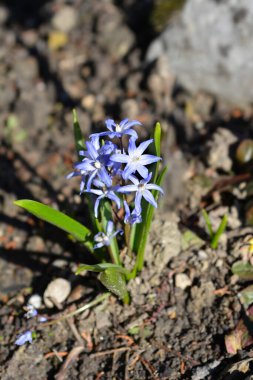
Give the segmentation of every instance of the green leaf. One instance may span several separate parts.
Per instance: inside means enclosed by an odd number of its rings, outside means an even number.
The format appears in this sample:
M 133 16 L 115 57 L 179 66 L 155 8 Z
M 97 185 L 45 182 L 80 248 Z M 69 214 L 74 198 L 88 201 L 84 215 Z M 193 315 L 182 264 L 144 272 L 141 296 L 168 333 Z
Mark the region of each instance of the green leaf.
M 215 249 L 218 247 L 219 240 L 221 236 L 226 228 L 227 224 L 227 215 L 224 215 L 218 228 L 212 240 L 211 245 L 212 248 Z
M 144 256 L 145 250 L 153 216 L 155 208 L 148 202 L 143 202 L 142 212 L 142 216 L 143 222 L 137 225 L 135 230 L 135 234 L 133 240 L 133 248 L 135 252 L 137 252 L 136 266 L 136 270 L 139 271 L 141 270 L 143 266 Z M 168 166 L 165 166 L 157 178 L 156 183 L 157 185 L 161 186 L 164 180 L 166 174 L 168 170 Z M 159 190 L 153 190 L 152 193 L 156 201 L 157 201 L 159 194 Z
M 246 310 L 253 302 L 253 285 L 250 285 L 242 290 L 239 294 L 240 299 L 243 304 Z
M 211 241 L 213 239 L 214 233 L 212 227 L 210 218 L 208 214 L 205 209 L 202 209 L 202 214 L 204 218 L 208 231 Z
M 25 209 L 26 210 L 37 217 L 49 223 L 54 225 L 75 237 L 79 241 L 83 243 L 92 253 L 93 251 L 93 246 L 91 241 L 87 240 L 91 232 L 89 229 L 70 217 L 63 213 L 59 211 L 41 203 L 36 201 L 23 199 L 25 200 L 19 200 L 14 202 L 14 204 Z
M 112 215 L 112 208 L 109 200 L 105 199 L 101 204 L 100 210 L 101 212 L 101 217 L 103 229 L 105 232 L 107 227 L 108 221 L 113 220 Z M 109 247 L 108 246 L 109 252 L 114 263 L 120 265 L 121 263 L 119 255 L 119 250 L 117 240 L 115 236 L 112 240 L 111 238 L 111 243 Z
M 78 157 L 79 160 L 83 160 L 83 156 L 80 156 L 79 153 L 80 150 L 84 150 L 85 149 L 85 145 L 84 143 L 82 134 L 79 122 L 78 121 L 76 110 L 74 108 L 73 113 L 73 120 L 74 134 L 76 150 Z
M 106 270 L 107 269 L 114 269 L 123 274 L 128 274 L 129 272 L 128 270 L 124 268 L 119 265 L 110 263 L 102 263 L 100 264 L 88 265 L 84 264 L 80 265 L 76 272 L 76 274 L 80 274 L 82 272 L 86 270 L 96 272 L 102 272 Z
M 232 270 L 233 274 L 236 274 L 242 280 L 253 280 L 253 267 L 250 263 L 246 263 L 243 261 L 238 261 L 232 265 Z
M 159 122 L 157 122 L 155 128 L 154 132 L 154 136 L 155 150 L 157 152 L 155 152 L 158 157 L 160 157 L 161 153 L 161 126 Z
M 110 268 L 112 269 L 107 269 L 104 271 L 100 273 L 98 277 L 102 284 L 111 292 L 115 294 L 125 302 L 128 303 L 129 299 L 128 290 L 127 292 L 125 276 L 117 270 Z

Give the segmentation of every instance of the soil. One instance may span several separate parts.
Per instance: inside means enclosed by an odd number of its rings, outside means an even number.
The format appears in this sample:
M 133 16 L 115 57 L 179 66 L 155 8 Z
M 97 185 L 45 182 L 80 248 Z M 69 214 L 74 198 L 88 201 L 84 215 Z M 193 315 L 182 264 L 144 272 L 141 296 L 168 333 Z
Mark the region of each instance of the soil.
M 171 73 L 165 72 L 163 59 L 146 66 L 144 53 L 155 35 L 152 20 L 153 2 L 117 1 L 21 1 L 3 2 L 0 8 L 0 118 L 1 122 L 0 171 L 0 271 L 1 275 L 0 288 L 0 376 L 1 380 L 24 379 L 102 379 L 194 379 L 247 379 L 252 370 L 250 361 L 245 371 L 232 366 L 251 357 L 251 346 L 243 347 L 235 356 L 226 352 L 225 337 L 246 313 L 238 295 L 244 285 L 231 272 L 232 263 L 241 258 L 240 248 L 253 231 L 251 179 L 252 162 L 243 148 L 239 160 L 236 150 L 243 140 L 253 138 L 252 109 L 233 109 L 205 93 L 191 95 L 179 87 Z M 97 305 L 73 317 L 49 326 L 24 318 L 24 309 L 31 295 L 38 294 L 42 297 L 48 284 L 58 277 L 70 281 L 72 292 L 64 303 L 48 309 L 43 302 L 38 312 L 51 320 L 87 304 L 106 291 L 92 272 L 77 277 L 74 273 L 79 263 L 93 261 L 83 247 L 70 240 L 63 232 L 34 218 L 13 205 L 14 200 L 26 198 L 40 201 L 73 216 L 82 223 L 87 223 L 85 200 L 78 194 L 79 180 L 66 180 L 76 158 L 72 126 L 72 107 L 76 108 L 84 137 L 104 128 L 104 120 L 109 117 L 119 120 L 125 117 L 140 120 L 144 126 L 139 129 L 143 139 L 149 136 L 155 123 L 159 120 L 163 129 L 162 149 L 164 161 L 170 168 L 165 185 L 165 195 L 156 214 L 150 235 L 144 270 L 139 277 L 128 284 L 132 302 L 124 306 L 113 294 Z M 216 250 L 212 249 L 201 212 L 202 207 L 208 211 L 215 229 L 224 215 L 228 214 L 228 225 Z M 19 334 L 30 329 L 35 331 L 33 342 L 19 347 L 14 343 Z M 249 334 L 253 329 L 249 322 Z

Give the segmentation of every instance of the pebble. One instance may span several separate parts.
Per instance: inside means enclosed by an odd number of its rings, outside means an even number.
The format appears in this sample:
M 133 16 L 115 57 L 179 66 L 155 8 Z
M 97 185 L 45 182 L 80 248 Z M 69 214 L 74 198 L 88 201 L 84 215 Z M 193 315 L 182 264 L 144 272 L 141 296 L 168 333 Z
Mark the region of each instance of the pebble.
M 53 299 L 59 304 L 60 304 L 65 301 L 69 294 L 70 294 L 71 288 L 70 283 L 66 280 L 62 278 L 58 278 L 49 283 L 49 284 L 46 289 L 43 296 L 44 302 L 47 307 L 52 308 L 56 305 L 50 300 Z
M 41 306 L 42 302 L 42 298 L 41 296 L 37 294 L 33 294 L 28 300 L 27 304 L 30 305 L 32 305 L 35 309 L 39 309 Z
M 180 273 L 175 276 L 175 286 L 183 290 L 190 286 L 191 286 L 192 282 L 190 278 L 184 273 Z
M 78 17 L 77 11 L 72 7 L 68 6 L 63 6 L 54 16 L 52 20 L 52 24 L 54 28 L 62 32 L 68 33 L 69 32 L 74 28 L 77 23 Z
M 84 96 L 81 102 L 82 106 L 86 109 L 88 110 L 92 110 L 94 107 L 96 101 L 96 97 L 93 95 L 91 94 Z

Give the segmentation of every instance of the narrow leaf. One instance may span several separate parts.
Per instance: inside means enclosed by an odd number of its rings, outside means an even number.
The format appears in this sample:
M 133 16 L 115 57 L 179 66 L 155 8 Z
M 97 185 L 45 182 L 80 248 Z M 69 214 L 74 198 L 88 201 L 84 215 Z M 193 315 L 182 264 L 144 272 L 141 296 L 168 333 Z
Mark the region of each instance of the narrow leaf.
M 212 240 L 211 245 L 213 249 L 216 249 L 218 246 L 219 240 L 221 236 L 226 228 L 227 224 L 227 215 L 224 215 L 218 228 Z
M 105 232 L 107 227 L 108 221 L 109 221 L 113 219 L 112 216 L 112 208 L 109 200 L 105 199 L 102 204 L 102 207 L 100 208 L 101 212 L 101 217 L 103 229 Z M 114 264 L 116 264 L 120 265 L 119 249 L 118 246 L 116 237 L 115 236 L 112 240 L 111 238 L 111 243 L 109 247 L 109 251 L 112 258 L 114 262 Z
M 211 241 L 214 235 L 214 233 L 212 227 L 210 218 L 208 214 L 205 209 L 202 209 L 202 214 L 206 224 Z
M 161 126 L 159 122 L 157 122 L 155 127 L 154 134 L 154 138 L 155 148 L 156 152 L 155 152 L 158 157 L 160 157 L 161 153 Z
M 77 116 L 76 110 L 74 108 L 73 113 L 73 121 L 74 133 L 75 143 L 77 155 L 79 160 L 82 160 L 83 158 L 83 157 L 79 155 L 79 151 L 85 149 L 85 147 L 81 130 L 79 122 Z
M 19 200 L 14 202 L 14 204 L 25 209 L 27 211 L 39 218 L 49 223 L 54 225 L 75 237 L 79 241 L 83 243 L 92 253 L 93 249 L 91 242 L 87 239 L 91 232 L 89 229 L 70 217 L 63 213 L 39 202 L 31 200 L 27 200 Z
M 127 274 L 129 273 L 128 270 L 120 266 L 120 265 L 108 263 L 102 263 L 100 264 L 88 265 L 84 264 L 80 265 L 76 272 L 76 274 L 80 274 L 82 272 L 86 270 L 96 272 L 102 272 L 106 270 L 107 269 L 114 269 L 123 274 Z
M 133 241 L 134 241 L 134 251 L 137 252 L 137 257 L 136 261 L 137 269 L 139 272 L 143 266 L 144 255 L 148 237 L 155 208 L 148 202 L 143 202 L 142 214 L 143 222 L 137 225 Z M 166 174 L 168 170 L 168 165 L 162 171 L 158 177 L 156 181 L 157 185 L 161 186 L 164 180 Z M 159 191 L 153 189 L 152 193 L 156 201 L 159 195 Z

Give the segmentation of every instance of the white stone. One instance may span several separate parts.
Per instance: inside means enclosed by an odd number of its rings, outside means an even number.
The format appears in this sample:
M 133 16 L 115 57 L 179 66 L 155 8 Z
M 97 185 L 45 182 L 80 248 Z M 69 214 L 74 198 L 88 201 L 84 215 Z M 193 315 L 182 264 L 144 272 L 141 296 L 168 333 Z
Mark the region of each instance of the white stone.
M 55 306 L 54 302 L 55 300 L 57 304 L 60 304 L 65 301 L 70 293 L 71 289 L 70 283 L 66 280 L 62 278 L 58 278 L 49 283 L 49 284 L 46 289 L 43 296 L 44 302 L 47 307 L 52 308 Z
M 35 309 L 39 309 L 41 306 L 42 302 L 42 298 L 41 296 L 37 294 L 33 294 L 28 300 L 27 304 L 30 305 L 32 305 Z
M 175 286 L 184 290 L 188 287 L 191 286 L 192 282 L 190 278 L 184 273 L 180 273 L 175 276 Z

